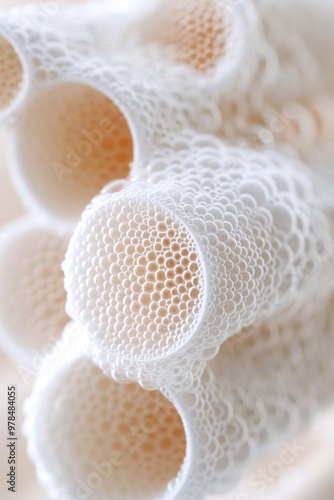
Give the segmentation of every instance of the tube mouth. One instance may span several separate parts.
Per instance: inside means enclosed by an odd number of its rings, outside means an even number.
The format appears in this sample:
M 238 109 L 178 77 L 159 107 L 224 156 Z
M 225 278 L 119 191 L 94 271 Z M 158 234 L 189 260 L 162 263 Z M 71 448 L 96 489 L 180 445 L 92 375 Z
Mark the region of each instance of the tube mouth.
M 170 210 L 146 198 L 128 196 L 118 192 L 81 221 L 70 243 L 64 266 L 67 295 L 67 310 L 78 322 L 85 324 L 94 344 L 94 352 L 100 353 L 102 359 L 109 355 L 131 361 L 148 361 L 164 359 L 183 347 L 195 334 L 204 314 L 206 297 L 205 272 L 201 251 L 191 232 L 178 216 Z
M 4 347 L 14 359 L 18 359 L 29 365 L 48 355 L 69 319 L 65 311 L 66 296 L 63 284 L 63 276 L 61 265 L 69 241 L 59 237 L 47 229 L 27 219 L 23 219 L 4 227 L 4 239 L 1 243 L 0 250 L 0 317 L 1 341 Z
M 30 102 L 27 110 L 18 127 L 12 150 L 17 182 L 28 205 L 40 214 L 44 212 L 64 226 L 73 228 L 79 219 L 82 212 L 91 199 L 108 183 L 114 180 L 128 178 L 134 153 L 134 143 L 127 119 L 112 99 L 102 92 L 90 85 L 73 82 L 68 82 L 52 86 L 42 92 Z
M 229 67 L 233 62 L 234 55 L 239 55 L 240 43 L 243 39 L 242 32 L 233 8 L 226 5 L 223 1 L 213 0 L 204 1 L 182 0 L 176 3 L 163 0 L 157 4 L 155 9 L 142 24 L 140 39 L 156 57 L 163 54 L 163 59 L 168 62 L 181 65 L 190 69 L 199 76 L 206 77 L 212 77 L 218 69 L 221 77 L 225 71 L 229 77 L 230 71 Z
M 0 33 L 0 120 L 7 117 L 8 115 L 18 107 L 19 103 L 23 98 L 27 76 L 26 73 L 23 60 L 14 45 L 7 37 Z
M 57 372 L 39 392 L 35 390 L 26 407 L 27 420 L 24 427 L 28 437 L 29 449 L 37 466 L 37 471 L 50 493 L 65 497 L 70 494 L 75 498 L 92 498 L 96 499 L 115 498 L 122 500 L 144 500 L 161 498 L 178 484 L 182 475 L 184 461 L 187 454 L 187 439 L 183 422 L 175 406 L 158 391 L 146 391 L 137 384 L 119 384 L 107 377 L 87 357 L 81 356 Z M 71 407 L 71 419 L 67 417 Z

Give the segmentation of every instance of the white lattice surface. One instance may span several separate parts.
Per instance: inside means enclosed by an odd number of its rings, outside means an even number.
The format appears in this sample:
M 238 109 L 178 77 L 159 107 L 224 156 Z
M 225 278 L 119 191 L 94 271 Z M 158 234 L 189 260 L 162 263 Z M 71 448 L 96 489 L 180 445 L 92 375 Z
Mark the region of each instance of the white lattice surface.
M 1 342 L 16 364 L 21 377 L 38 377 L 25 406 L 25 430 L 29 453 L 48 496 L 56 500 L 109 499 L 203 500 L 208 494 L 224 494 L 237 487 L 235 500 L 251 500 L 240 482 L 248 467 L 305 428 L 315 415 L 333 405 L 333 239 L 334 235 L 333 172 L 333 35 L 334 8 L 330 0 L 155 0 L 114 2 L 92 0 L 78 7 L 56 2 L 46 5 L 6 1 L 0 11 L 0 120 L 7 132 L 8 171 L 29 215 L 2 227 L 0 246 L 0 310 Z M 267 495 L 293 498 L 288 477 Z M 330 485 L 320 491 L 325 500 L 330 500 Z M 313 497 L 295 489 L 296 500 Z

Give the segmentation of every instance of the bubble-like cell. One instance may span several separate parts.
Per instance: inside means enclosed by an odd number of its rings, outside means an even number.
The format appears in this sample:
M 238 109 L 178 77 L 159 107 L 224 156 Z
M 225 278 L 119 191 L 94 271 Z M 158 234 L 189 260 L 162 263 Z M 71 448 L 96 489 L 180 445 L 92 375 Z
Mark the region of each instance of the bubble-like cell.
M 16 50 L 10 41 L 0 34 L 0 115 L 5 112 L 14 105 L 15 101 L 21 93 L 25 77 L 25 74 L 22 62 L 20 57 Z
M 143 359 L 161 358 L 183 345 L 193 333 L 200 318 L 204 300 L 204 288 L 203 267 L 197 246 L 190 232 L 172 212 L 146 200 L 125 199 L 114 203 L 97 211 L 80 232 L 79 243 L 74 242 L 69 248 L 67 261 L 76 268 L 74 280 L 68 279 L 69 307 L 80 322 L 85 323 L 97 344 L 119 356 Z M 86 269 L 88 273 L 88 281 L 82 282 Z
M 73 83 L 65 83 L 52 86 L 39 93 L 30 104 L 18 128 L 13 152 L 16 177 L 19 185 L 30 204 L 40 212 L 41 208 L 65 225 L 73 225 L 78 219 L 85 205 L 110 181 L 127 177 L 133 156 L 133 143 L 131 133 L 126 118 L 116 104 L 104 94 L 90 86 Z
M 36 390 L 27 406 L 26 432 L 29 438 L 29 448 L 42 479 L 51 494 L 60 493 L 78 498 L 83 489 L 92 491 L 95 500 L 114 498 L 125 500 L 143 500 L 160 498 L 169 484 L 178 474 L 182 468 L 186 453 L 186 435 L 181 418 L 175 407 L 158 391 L 145 391 L 135 383 L 122 385 L 103 375 L 100 369 L 93 364 L 89 358 L 82 356 L 69 363 L 49 379 L 46 386 L 40 392 Z
M 63 273 L 61 267 L 68 243 L 68 239 L 55 235 L 52 231 L 29 220 L 20 220 L 3 228 L 1 236 L 0 249 L 0 311 L 1 341 L 15 359 L 19 359 L 29 364 L 38 354 L 42 356 L 50 350 L 60 335 L 68 319 L 65 309 L 66 296 L 63 283 Z

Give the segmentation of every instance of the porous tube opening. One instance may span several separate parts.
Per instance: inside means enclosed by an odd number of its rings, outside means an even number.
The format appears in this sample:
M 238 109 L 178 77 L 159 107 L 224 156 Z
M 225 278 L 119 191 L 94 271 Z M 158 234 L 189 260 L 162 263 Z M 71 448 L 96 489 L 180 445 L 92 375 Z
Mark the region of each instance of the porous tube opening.
M 229 34 L 230 27 L 227 22 L 226 11 L 221 2 L 214 0 L 182 0 L 174 3 L 168 0 L 162 0 L 154 14 L 156 22 L 151 22 L 143 35 L 145 43 L 155 43 L 171 61 L 188 65 L 198 72 L 204 74 L 215 68 L 225 53 L 226 45 L 226 38 Z
M 10 342 L 17 344 L 18 348 L 25 352 L 27 360 L 33 359 L 37 352 L 42 356 L 53 346 L 68 321 L 68 317 L 65 311 L 66 296 L 63 282 L 64 278 L 61 266 L 68 243 L 66 239 L 60 238 L 44 228 L 27 226 L 12 235 L 4 236 L 9 240 L 4 242 L 5 247 L 1 250 L 0 259 L 0 313 L 2 326 L 5 330 Z
M 89 86 L 75 83 L 68 83 L 54 86 L 41 94 L 31 103 L 20 126 L 17 137 L 16 149 L 18 157 L 18 168 L 25 184 L 30 191 L 31 196 L 36 198 L 41 205 L 52 214 L 67 221 L 76 222 L 84 208 L 97 193 L 110 181 L 127 177 L 133 156 L 133 141 L 126 118 L 114 102 L 101 92 Z
M 148 200 L 128 199 L 118 195 L 118 199 L 101 208 L 83 223 L 73 238 L 68 252 L 65 273 L 68 299 L 80 321 L 85 321 L 99 350 L 134 359 L 156 359 L 161 358 L 183 345 L 191 336 L 200 318 L 204 299 L 203 270 L 197 246 L 191 233 L 171 211 L 160 207 Z M 98 248 L 99 259 L 95 259 Z
M 20 93 L 24 79 L 24 69 L 20 57 L 13 46 L 4 36 L 0 35 L 0 113 L 6 111 L 14 102 Z
M 122 385 L 107 377 L 87 358 L 80 358 L 71 365 L 48 391 L 38 408 L 36 427 L 37 439 L 40 444 L 41 461 L 57 481 L 57 486 L 63 489 L 64 485 L 71 485 L 69 492 L 66 486 L 66 492 L 76 498 L 82 498 L 83 491 L 90 493 L 89 498 L 99 499 L 112 498 L 120 500 L 145 500 L 159 498 L 165 491 L 168 484 L 176 478 L 184 462 L 186 451 L 186 435 L 180 415 L 174 406 L 158 391 L 146 391 L 137 384 Z

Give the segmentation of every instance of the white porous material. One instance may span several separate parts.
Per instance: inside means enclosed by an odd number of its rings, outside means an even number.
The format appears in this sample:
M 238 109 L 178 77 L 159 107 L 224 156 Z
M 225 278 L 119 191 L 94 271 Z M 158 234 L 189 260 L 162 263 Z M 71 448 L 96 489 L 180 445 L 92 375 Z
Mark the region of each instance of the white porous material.
M 216 0 L 182 0 L 178 2 L 172 2 L 164 0 L 142 2 L 147 9 L 129 19 L 124 28 L 123 39 L 123 50 L 126 55 L 134 59 L 135 64 L 146 65 L 151 78 L 158 78 L 162 75 L 170 80 L 177 79 L 181 85 L 185 79 L 192 81 L 194 86 L 198 85 L 207 90 L 217 90 L 222 86 L 227 86 L 234 81 L 235 74 L 244 60 L 245 46 L 248 41 L 247 20 L 253 12 L 252 4 L 248 0 L 242 5 L 236 5 L 232 8 L 228 2 Z
M 136 75 L 141 85 L 156 85 L 163 95 L 171 84 L 174 88 L 171 94 L 183 95 L 189 106 L 189 95 L 195 92 L 197 86 L 207 89 L 202 108 L 213 106 L 209 101 L 217 101 L 217 95 L 211 95 L 213 84 L 218 92 L 221 83 L 233 81 L 233 76 L 242 61 L 245 39 L 242 10 L 234 9 L 214 0 L 197 3 L 193 0 L 183 0 L 178 7 L 165 1 L 153 10 L 160 20 L 145 5 L 142 14 L 120 14 L 116 6 L 102 2 L 89 2 L 87 6 L 66 8 L 52 6 L 46 11 L 35 5 L 19 8 L 0 14 L 0 34 L 16 61 L 15 76 L 22 88 L 17 84 L 17 91 L 14 96 L 6 97 L 6 101 L 0 109 L 0 120 L 7 118 L 15 111 L 20 111 L 27 98 L 39 94 L 44 87 L 61 79 L 61 74 L 73 65 L 93 60 L 99 65 L 99 72 L 103 70 L 103 60 L 110 67 L 116 67 L 120 77 L 126 70 L 132 77 Z M 8 87 L 12 76 L 2 71 L 0 81 L 3 87 Z M 200 120 L 206 123 L 207 117 L 202 116 Z M 202 95 L 197 88 L 197 96 Z M 177 97 L 170 95 L 169 100 Z M 100 78 L 96 75 L 97 84 Z M 156 36 L 162 40 L 155 40 Z
M 164 135 L 189 127 L 208 132 L 219 130 L 221 117 L 214 99 L 201 102 L 199 89 L 189 89 L 185 94 L 178 92 L 176 83 L 162 87 L 158 81 L 141 79 L 138 75 L 132 76 L 130 67 L 120 64 L 110 67 L 93 59 L 82 65 L 78 65 L 62 70 L 57 83 L 49 84 L 36 96 L 30 99 L 23 114 L 18 121 L 13 132 L 9 157 L 12 175 L 26 205 L 38 216 L 52 222 L 58 229 L 73 230 L 84 208 L 94 195 L 98 193 L 105 184 L 116 179 L 128 177 L 130 171 L 142 170 L 144 160 Z
M 318 2 L 297 0 L 279 2 L 275 0 L 232 1 L 226 0 L 182 0 L 176 3 L 165 0 L 144 1 L 148 9 L 141 15 L 133 16 L 123 34 L 124 43 L 123 50 L 137 53 L 137 59 L 147 58 L 147 64 L 153 78 L 159 72 L 165 73 L 169 78 L 192 78 L 195 85 L 202 85 L 203 90 L 218 90 L 222 97 L 232 90 L 239 89 L 251 95 L 253 103 L 264 97 L 275 102 L 298 99 L 324 88 L 329 89 L 333 76 L 333 58 L 331 54 L 331 25 L 334 14 L 333 5 L 327 0 Z
M 134 152 L 132 135 L 125 117 L 116 104 L 104 94 L 94 87 L 78 83 L 66 83 L 54 86 L 38 95 L 31 104 L 18 126 L 12 152 L 12 174 L 24 197 L 24 201 L 38 216 L 51 219 L 59 230 L 73 228 L 83 209 L 93 196 L 101 190 L 105 184 L 114 179 L 122 179 L 128 176 Z
M 37 95 L 47 80 L 55 80 L 62 68 L 74 63 L 80 55 L 88 57 L 96 53 L 97 43 L 90 29 L 84 6 L 81 8 L 81 21 L 77 21 L 78 11 L 72 7 L 65 10 L 66 14 L 62 13 L 60 4 L 50 5 L 45 10 L 39 5 L 32 5 L 17 7 L 0 14 L 0 85 L 1 89 L 0 106 L 0 122 L 6 120 L 14 113 L 21 111 L 26 100 L 32 95 Z
M 9 167 L 20 196 L 35 219 L 27 218 L 4 228 L 0 244 L 0 341 L 17 362 L 38 369 L 38 380 L 26 405 L 25 431 L 38 476 L 52 500 L 202 500 L 209 494 L 222 493 L 236 485 L 248 465 L 298 433 L 314 414 L 333 403 L 334 302 L 333 105 L 333 35 L 334 3 L 330 0 L 125 0 L 119 10 L 111 0 L 71 8 L 54 1 L 0 13 L 0 118 L 9 128 Z
M 191 422 L 188 431 L 192 452 L 188 468 L 189 474 L 179 478 L 181 486 L 175 495 L 169 496 L 175 500 L 186 500 L 194 498 L 204 498 L 209 493 L 220 493 L 230 488 L 239 480 L 248 463 L 271 451 L 303 429 L 316 412 L 328 408 L 333 402 L 332 390 L 334 373 L 331 359 L 334 345 L 333 324 L 333 297 L 329 300 L 320 294 L 304 304 L 295 317 L 287 321 L 267 321 L 259 328 L 251 330 L 249 337 L 245 331 L 226 341 L 215 359 L 210 362 L 203 375 L 200 384 L 194 379 L 192 390 L 178 393 L 175 399 L 186 424 Z M 293 439 L 290 448 L 291 453 L 302 453 Z M 196 417 L 202 414 L 204 419 Z
M 0 62 L 0 86 L 7 90 L 13 82 L 12 95 L 8 95 L 9 91 L 0 99 L 0 122 L 5 120 L 16 112 L 22 112 L 23 105 L 29 97 L 38 95 L 41 90 L 48 83 L 56 82 L 63 70 L 75 65 L 79 61 L 84 61 L 91 58 L 102 62 L 103 57 L 108 55 L 108 59 L 117 59 L 120 51 L 120 26 L 126 24 L 127 15 L 122 15 L 107 2 L 88 1 L 83 5 L 76 6 L 66 5 L 62 2 L 52 2 L 45 4 L 32 3 L 28 5 L 14 7 L 7 11 L 0 13 L 0 44 L 2 55 Z
M 65 303 L 66 297 L 63 284 L 63 276 L 61 265 L 68 243 L 68 239 L 60 237 L 51 230 L 37 223 L 31 219 L 26 218 L 9 224 L 1 229 L 0 257 L 0 341 L 2 345 L 14 358 L 29 365 L 38 352 L 42 356 L 44 351 L 58 339 L 63 328 L 68 321 L 68 317 L 65 312 Z
M 133 383 L 122 385 L 105 376 L 86 355 L 72 349 L 73 355 L 65 363 L 60 359 L 54 370 L 41 377 L 26 405 L 25 431 L 28 437 L 29 451 L 35 463 L 39 477 L 52 499 L 63 500 L 90 493 L 95 500 L 106 500 L 114 496 L 120 500 L 145 499 L 201 500 L 211 493 L 225 492 L 235 484 L 250 461 L 263 456 L 302 429 L 317 410 L 326 408 L 333 400 L 332 390 L 334 373 L 331 361 L 334 344 L 333 327 L 333 298 L 329 300 L 319 294 L 300 309 L 294 318 L 287 321 L 270 321 L 251 331 L 244 331 L 225 342 L 215 359 L 209 362 L 200 378 L 196 377 L 188 389 L 176 388 L 147 391 Z M 294 440 L 289 448 L 291 453 L 299 452 Z
M 266 89 L 272 86 L 256 69 L 250 70 L 251 79 L 243 86 L 239 77 L 234 79 L 229 91 L 223 86 L 221 92 L 204 91 L 192 73 L 199 61 L 187 72 L 180 72 L 181 78 L 174 78 L 172 70 L 179 67 L 176 59 L 177 47 L 186 49 L 195 35 L 202 41 L 207 38 L 192 28 L 183 32 L 181 20 L 175 34 L 177 42 L 149 43 L 170 69 L 165 71 L 152 71 L 152 61 L 146 53 L 145 44 L 138 43 L 140 54 L 136 58 L 124 43 L 123 51 L 116 51 L 116 40 L 122 39 L 121 35 L 103 38 L 98 36 L 100 23 L 113 23 L 112 10 L 108 9 L 103 20 L 103 8 L 84 8 L 83 20 L 75 22 L 70 31 L 64 27 L 71 20 L 75 19 L 77 11 L 72 9 L 66 13 L 52 17 L 43 29 L 36 32 L 21 22 L 25 15 L 18 10 L 3 18 L 2 40 L 14 61 L 4 72 L 3 99 L 9 106 L 26 92 L 26 106 L 15 127 L 12 153 L 10 157 L 14 179 L 27 206 L 37 214 L 67 230 L 72 231 L 85 205 L 107 183 L 118 178 L 126 178 L 131 168 L 136 169 L 146 159 L 148 148 L 155 145 L 158 137 L 185 127 L 191 127 L 198 131 L 215 133 L 234 143 L 254 137 L 266 146 L 295 147 L 308 162 L 313 157 L 308 149 L 305 153 L 305 136 L 300 145 L 293 131 L 294 121 L 289 111 L 283 123 L 275 121 L 272 129 L 273 120 L 283 98 L 301 97 L 305 91 L 297 90 L 272 99 Z M 197 6 L 190 0 L 185 1 L 178 8 L 162 3 L 153 10 L 162 22 L 168 23 L 183 12 L 189 13 L 191 25 L 201 26 L 203 19 L 215 20 L 218 14 L 226 11 L 227 19 L 248 19 L 249 30 L 255 30 L 259 21 L 246 3 L 241 10 L 224 5 L 213 6 L 214 2 L 201 2 Z M 150 32 L 145 27 L 145 16 L 122 20 L 126 26 L 136 19 L 138 30 L 148 37 Z M 85 116 L 81 115 L 81 104 L 88 94 Z M 164 52 L 164 48 L 176 57 L 173 63 Z M 172 38 L 173 30 L 167 29 L 160 31 Z M 258 57 L 258 45 L 248 44 Z M 280 63 L 279 75 L 289 74 Z M 245 64 L 240 60 L 237 65 L 244 72 Z M 104 125 L 112 119 L 112 130 Z M 205 9 L 214 10 L 215 14 L 211 17 Z M 129 52 L 136 61 L 132 64 L 128 56 Z M 95 58 L 100 54 L 108 63 Z M 256 60 L 255 66 L 267 66 Z M 263 14 L 263 19 L 269 22 L 269 16 Z M 158 35 L 158 22 L 153 24 Z M 125 134 L 127 146 L 122 145 Z M 14 78 L 16 85 L 8 85 Z M 285 85 L 277 85 L 281 92 Z M 213 28 L 206 27 L 210 35 Z M 83 53 L 91 57 L 84 60 Z M 46 52 L 41 47 L 51 47 Z M 96 105 L 97 112 L 90 108 Z M 226 66 L 223 57 L 222 68 Z M 310 70 L 311 75 L 318 73 Z
M 70 498 L 79 498 L 86 490 L 96 500 L 115 498 L 125 500 L 142 500 L 159 498 L 165 491 L 169 482 L 173 480 L 181 468 L 185 455 L 186 439 L 181 417 L 173 405 L 158 391 L 146 391 L 134 383 L 122 385 L 105 376 L 80 349 L 68 356 L 66 348 L 47 375 L 42 373 L 33 393 L 26 405 L 25 432 L 29 442 L 29 451 L 36 465 L 38 475 L 52 499 L 63 500 Z M 65 364 L 62 359 L 65 353 L 68 359 Z M 39 434 L 34 430 L 40 428 Z
M 99 195 L 86 210 L 72 237 L 64 264 L 68 314 L 85 327 L 91 339 L 93 359 L 107 372 L 116 378 L 130 377 L 148 386 L 165 382 L 183 384 L 200 368 L 196 361 L 212 357 L 224 340 L 254 322 L 288 308 L 299 297 L 303 297 L 323 275 L 331 276 L 331 242 L 326 212 L 320 195 L 310 179 L 310 173 L 306 166 L 274 152 L 255 153 L 250 158 L 241 150 L 226 147 L 213 139 L 201 136 L 187 144 L 180 141 L 153 159 L 140 176 L 152 183 L 131 183 L 117 193 Z

